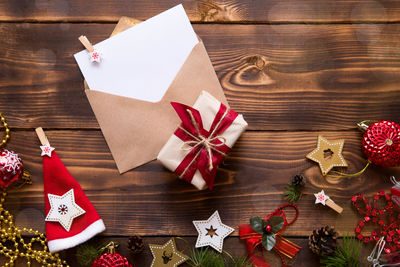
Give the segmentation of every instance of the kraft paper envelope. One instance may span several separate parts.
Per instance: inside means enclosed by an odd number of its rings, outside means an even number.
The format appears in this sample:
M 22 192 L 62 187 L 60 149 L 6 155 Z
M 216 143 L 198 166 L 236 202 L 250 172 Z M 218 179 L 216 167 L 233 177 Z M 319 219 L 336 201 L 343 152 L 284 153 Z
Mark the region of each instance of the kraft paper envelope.
M 154 103 L 127 97 L 124 97 L 93 90 L 86 88 L 85 92 L 118 168 L 120 174 L 155 159 L 163 146 L 180 123 L 179 119 L 170 104 L 171 101 L 180 102 L 192 106 L 203 90 L 208 92 L 224 104 L 229 106 L 206 50 L 201 40 L 195 46 L 166 92 L 161 101 Z M 118 33 L 138 23 L 138 20 L 122 17 L 113 33 Z M 154 79 L 158 79 L 155 74 Z

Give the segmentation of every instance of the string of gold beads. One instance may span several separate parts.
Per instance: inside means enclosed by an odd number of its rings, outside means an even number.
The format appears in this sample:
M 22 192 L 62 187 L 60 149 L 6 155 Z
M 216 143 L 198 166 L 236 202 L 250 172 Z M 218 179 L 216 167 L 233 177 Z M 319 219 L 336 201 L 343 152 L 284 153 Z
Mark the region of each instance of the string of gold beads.
M 0 144 L 0 147 L 5 145 L 8 140 L 10 137 L 10 128 L 9 130 L 8 125 L 5 119 L 5 116 L 4 118 L 0 112 L 0 120 L 3 125 L 5 129 L 5 135 L 3 139 Z
M 30 267 L 32 262 L 35 261 L 45 267 L 64 266 L 69 267 L 65 261 L 61 260 L 58 253 L 53 254 L 48 251 L 47 242 L 45 235 L 36 230 L 24 228 L 20 229 L 14 225 L 12 214 L 3 207 L 7 193 L 3 191 L 0 197 L 0 255 L 4 256 L 8 261 L 2 266 L 9 267 L 15 266 L 15 263 L 18 258 L 26 258 L 26 266 Z M 22 233 L 26 233 L 32 235 L 29 243 L 25 243 Z M 32 249 L 35 243 L 40 244 L 43 248 L 43 250 Z M 8 240 L 9 244 L 13 243 L 13 245 L 5 245 Z M 1 116 L 0 120 L 2 120 Z

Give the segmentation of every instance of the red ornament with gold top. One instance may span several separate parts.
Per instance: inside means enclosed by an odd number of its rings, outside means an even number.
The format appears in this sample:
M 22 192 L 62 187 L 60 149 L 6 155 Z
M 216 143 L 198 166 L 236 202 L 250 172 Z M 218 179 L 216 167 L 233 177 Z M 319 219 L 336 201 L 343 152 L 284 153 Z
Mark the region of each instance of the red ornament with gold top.
M 132 265 L 128 262 L 127 258 L 123 256 L 116 252 L 115 251 L 115 247 L 114 242 L 109 242 L 111 243 L 105 247 L 109 250 L 107 252 L 103 254 L 94 261 L 90 266 L 91 267 L 132 267 Z
M 361 129 L 365 130 L 363 137 L 362 144 L 363 151 L 367 157 L 369 161 L 373 163 L 378 166 L 385 167 L 394 167 L 400 165 L 400 125 L 394 122 L 390 121 L 379 121 L 370 125 L 369 127 L 364 124 L 366 123 L 360 123 L 359 126 Z

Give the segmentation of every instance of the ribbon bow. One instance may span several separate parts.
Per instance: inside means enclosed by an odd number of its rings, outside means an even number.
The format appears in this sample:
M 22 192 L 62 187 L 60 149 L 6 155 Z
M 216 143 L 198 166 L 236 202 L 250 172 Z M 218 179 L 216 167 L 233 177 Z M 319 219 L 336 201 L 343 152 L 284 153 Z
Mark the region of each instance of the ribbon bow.
M 238 115 L 235 111 L 229 109 L 221 103 L 220 107 L 213 121 L 209 130 L 204 129 L 202 118 L 199 111 L 193 108 L 183 104 L 175 102 L 170 102 L 180 118 L 182 122 L 174 134 L 184 142 L 181 150 L 190 150 L 174 172 L 186 181 L 191 182 L 196 171 L 198 169 L 208 186 L 211 190 L 214 183 L 217 167 L 222 161 L 231 148 L 226 145 L 226 140 L 222 135 L 227 128 L 231 125 Z
M 261 257 L 254 255 L 254 251 L 256 247 L 262 244 L 267 251 L 273 249 L 280 257 L 283 265 L 285 265 L 285 261 L 282 255 L 292 258 L 298 253 L 301 247 L 294 243 L 282 237 L 281 234 L 287 226 L 295 222 L 299 214 L 298 208 L 292 204 L 285 204 L 272 213 L 264 217 L 264 221 L 257 217 L 250 218 L 251 225 L 243 225 L 239 226 L 239 233 L 240 239 L 246 240 L 246 244 L 250 260 L 256 267 L 269 267 L 270 265 Z M 295 208 L 296 214 L 292 221 L 288 222 L 283 209 L 287 207 Z

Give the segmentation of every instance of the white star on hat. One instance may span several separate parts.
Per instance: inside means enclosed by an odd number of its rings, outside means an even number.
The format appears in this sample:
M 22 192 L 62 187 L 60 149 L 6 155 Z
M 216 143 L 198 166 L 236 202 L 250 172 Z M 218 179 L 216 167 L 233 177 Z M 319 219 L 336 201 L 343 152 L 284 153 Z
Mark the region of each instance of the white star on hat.
M 316 198 L 315 204 L 322 203 L 320 204 L 326 205 L 326 202 L 330 197 L 326 195 L 325 194 L 323 189 L 322 191 L 316 194 L 314 194 Z
M 74 192 L 73 188 L 61 196 L 50 194 L 48 194 L 48 197 L 51 208 L 46 217 L 45 221 L 59 222 L 64 228 L 68 233 L 70 229 L 74 218 L 75 218 L 85 213 L 85 211 L 75 203 Z
M 224 238 L 231 234 L 234 230 L 234 229 L 222 223 L 219 214 L 216 210 L 212 216 L 208 220 L 198 221 L 193 221 L 193 223 L 199 233 L 196 244 L 196 248 L 207 246 L 210 246 L 216 250 L 221 253 L 222 251 Z
M 52 148 L 48 142 L 45 146 L 40 146 L 41 150 L 42 150 L 41 155 L 42 156 L 47 155 L 47 156 L 51 157 L 52 151 L 56 150 L 55 149 L 53 146 Z

